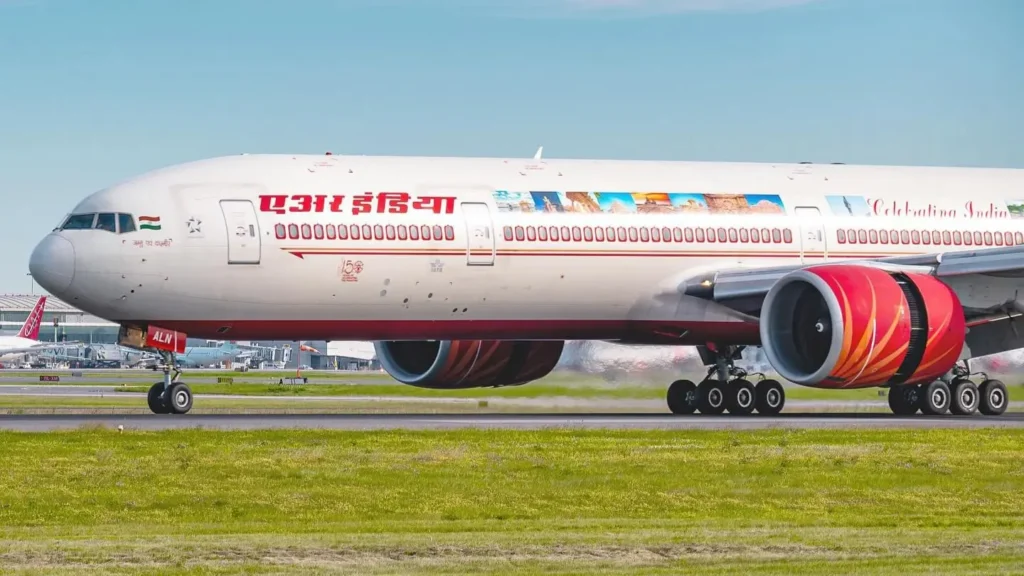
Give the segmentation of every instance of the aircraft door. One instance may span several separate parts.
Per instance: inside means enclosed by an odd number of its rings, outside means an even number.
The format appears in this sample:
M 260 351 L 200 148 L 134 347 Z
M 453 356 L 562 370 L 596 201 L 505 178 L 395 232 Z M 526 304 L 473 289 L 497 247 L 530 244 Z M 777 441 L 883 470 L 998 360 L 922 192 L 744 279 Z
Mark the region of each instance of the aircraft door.
M 221 200 L 220 205 L 225 221 L 228 239 L 228 264 L 259 264 L 261 259 L 261 241 L 259 225 L 256 212 L 252 203 L 247 200 Z
M 483 203 L 462 202 L 461 206 L 467 233 L 467 264 L 471 266 L 476 265 L 490 266 L 494 264 L 495 254 L 495 240 L 491 215 L 488 205 Z
M 819 259 L 827 259 L 827 250 L 825 230 L 819 209 L 815 207 L 796 207 L 795 211 L 800 227 L 801 241 L 800 245 L 801 253 L 801 263 L 812 262 Z

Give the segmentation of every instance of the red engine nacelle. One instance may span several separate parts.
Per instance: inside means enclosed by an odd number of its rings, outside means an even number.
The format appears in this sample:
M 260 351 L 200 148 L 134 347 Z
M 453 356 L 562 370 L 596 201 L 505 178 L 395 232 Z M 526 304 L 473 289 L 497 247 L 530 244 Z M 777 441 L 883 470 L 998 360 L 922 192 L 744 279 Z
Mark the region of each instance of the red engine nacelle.
M 385 371 L 402 383 L 425 388 L 444 389 L 457 389 L 519 385 L 544 377 L 553 370 L 560 358 L 564 345 L 564 341 L 515 341 L 468 340 L 464 341 L 382 341 L 374 343 L 378 359 Z
M 797 383 L 828 388 L 858 388 L 892 384 L 913 384 L 931 381 L 948 372 L 959 359 L 965 336 L 965 322 L 962 306 L 952 290 L 934 277 L 920 274 L 885 271 L 877 268 L 855 265 L 825 265 L 800 270 L 786 275 L 773 286 L 764 300 L 760 323 L 762 344 L 771 365 L 782 377 Z

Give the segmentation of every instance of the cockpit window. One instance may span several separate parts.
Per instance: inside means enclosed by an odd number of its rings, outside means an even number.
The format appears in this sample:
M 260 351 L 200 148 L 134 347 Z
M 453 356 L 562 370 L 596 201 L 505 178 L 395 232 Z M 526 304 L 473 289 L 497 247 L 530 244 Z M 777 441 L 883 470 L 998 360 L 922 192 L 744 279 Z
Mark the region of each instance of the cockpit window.
M 77 214 L 69 216 L 68 218 L 61 227 L 62 230 L 77 230 L 92 229 L 96 214 Z
M 131 214 L 120 213 L 118 214 L 119 224 L 119 232 L 122 233 L 132 232 L 136 230 L 134 220 Z
M 108 231 L 116 233 L 117 232 L 116 225 L 116 217 L 114 213 L 99 213 L 96 222 L 96 229 Z

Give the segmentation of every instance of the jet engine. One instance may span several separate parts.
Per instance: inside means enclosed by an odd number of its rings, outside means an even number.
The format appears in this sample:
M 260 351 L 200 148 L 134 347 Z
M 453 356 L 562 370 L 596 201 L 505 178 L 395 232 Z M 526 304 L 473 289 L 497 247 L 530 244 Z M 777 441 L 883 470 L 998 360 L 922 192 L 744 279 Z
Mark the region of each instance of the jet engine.
M 402 383 L 423 388 L 444 389 L 458 389 L 520 385 L 544 377 L 554 369 L 560 358 L 564 345 L 563 341 L 444 340 L 440 341 L 379 341 L 374 343 L 377 357 L 385 371 Z
M 763 302 L 759 328 L 763 347 L 771 365 L 782 377 L 795 383 L 825 388 L 858 388 L 892 384 L 914 384 L 932 381 L 949 371 L 959 359 L 966 331 L 962 306 L 955 293 L 947 286 L 932 276 L 913 273 L 893 272 L 862 265 L 823 265 L 799 270 L 786 275 L 771 288 Z

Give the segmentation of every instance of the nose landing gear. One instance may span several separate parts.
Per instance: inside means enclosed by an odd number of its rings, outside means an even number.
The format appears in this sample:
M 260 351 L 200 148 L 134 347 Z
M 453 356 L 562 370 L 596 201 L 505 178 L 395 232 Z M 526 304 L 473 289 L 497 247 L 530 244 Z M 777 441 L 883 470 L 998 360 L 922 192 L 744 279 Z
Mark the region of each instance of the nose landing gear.
M 159 351 L 164 362 L 161 367 L 164 374 L 164 380 L 153 385 L 149 390 L 147 396 L 147 402 L 151 411 L 156 414 L 186 414 L 191 410 L 193 402 L 193 396 L 189 387 L 184 383 L 178 381 L 182 371 L 177 367 L 173 353 L 165 351 Z

